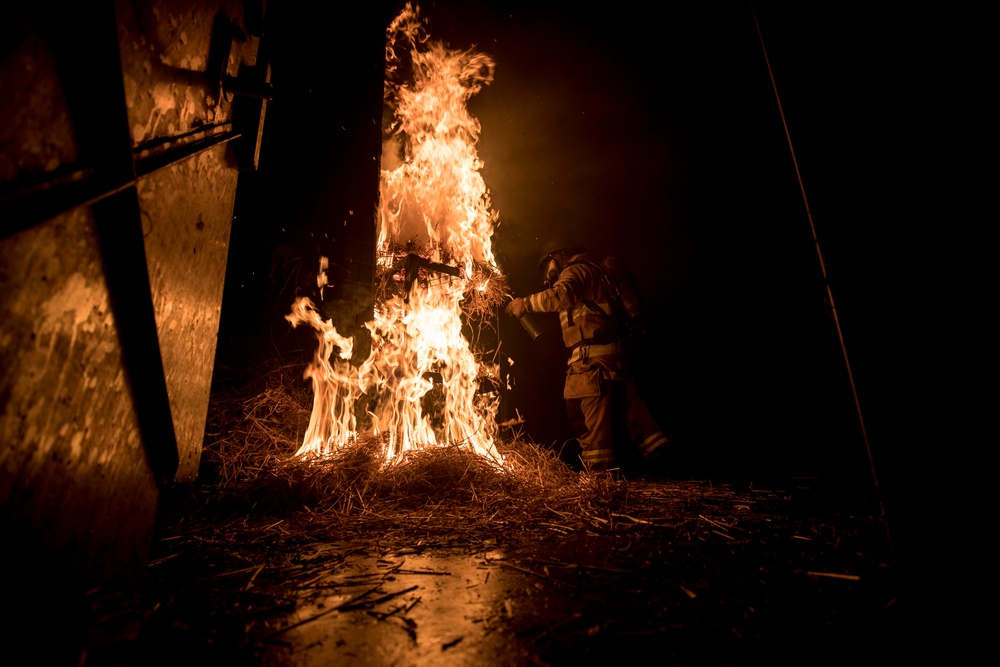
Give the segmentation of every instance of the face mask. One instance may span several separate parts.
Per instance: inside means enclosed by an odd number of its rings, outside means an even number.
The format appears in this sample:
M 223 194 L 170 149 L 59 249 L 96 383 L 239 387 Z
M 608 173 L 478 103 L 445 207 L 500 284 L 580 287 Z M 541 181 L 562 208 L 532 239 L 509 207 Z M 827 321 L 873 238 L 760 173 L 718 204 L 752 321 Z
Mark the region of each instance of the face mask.
M 546 288 L 551 289 L 558 278 L 560 272 L 558 263 L 555 259 L 550 257 L 543 267 L 543 282 Z

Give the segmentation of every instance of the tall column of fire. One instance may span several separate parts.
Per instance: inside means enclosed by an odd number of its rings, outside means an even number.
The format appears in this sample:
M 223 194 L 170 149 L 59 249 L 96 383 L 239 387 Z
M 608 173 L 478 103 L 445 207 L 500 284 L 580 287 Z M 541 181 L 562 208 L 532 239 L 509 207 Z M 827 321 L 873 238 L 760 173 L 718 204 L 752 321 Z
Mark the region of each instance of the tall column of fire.
M 464 446 L 500 464 L 502 459 L 495 447 L 497 394 L 479 390 L 483 379 L 495 374 L 497 369 L 473 350 L 467 333 L 495 314 L 502 299 L 504 279 L 492 251 L 491 238 L 498 221 L 481 174 L 482 163 L 476 150 L 481 125 L 467 110 L 468 99 L 493 80 L 494 61 L 475 50 L 453 50 L 430 38 L 418 8 L 408 4 L 387 29 L 385 101 L 386 113 L 378 217 L 376 301 L 372 320 L 365 325 L 372 337 L 371 354 L 361 364 L 351 364 L 354 340 L 341 336 L 308 298 L 298 298 L 287 318 L 293 325 L 308 324 L 316 329 L 319 341 L 315 357 L 305 372 L 314 389 L 313 413 L 299 455 L 325 455 L 365 434 L 381 437 L 387 459 L 395 459 L 409 450 L 444 445 Z

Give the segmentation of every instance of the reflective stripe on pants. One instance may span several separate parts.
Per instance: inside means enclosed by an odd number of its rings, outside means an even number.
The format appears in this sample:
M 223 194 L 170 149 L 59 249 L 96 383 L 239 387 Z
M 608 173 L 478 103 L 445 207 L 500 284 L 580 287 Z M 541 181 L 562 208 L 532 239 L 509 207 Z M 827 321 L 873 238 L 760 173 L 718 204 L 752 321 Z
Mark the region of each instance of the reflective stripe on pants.
M 614 466 L 617 458 L 615 449 L 616 445 L 622 447 L 634 443 L 643 458 L 649 460 L 663 453 L 669 441 L 664 435 L 648 407 L 639 395 L 634 383 L 629 380 L 615 380 L 601 379 L 600 396 L 566 399 L 567 413 L 582 450 L 581 461 L 594 470 L 605 470 Z
M 605 471 L 614 466 L 614 449 L 588 449 L 581 452 L 581 461 L 585 469 L 596 471 Z
M 664 453 L 669 441 L 662 432 L 657 431 L 649 436 L 639 444 L 639 449 L 640 453 L 644 459 L 649 460 L 653 459 Z

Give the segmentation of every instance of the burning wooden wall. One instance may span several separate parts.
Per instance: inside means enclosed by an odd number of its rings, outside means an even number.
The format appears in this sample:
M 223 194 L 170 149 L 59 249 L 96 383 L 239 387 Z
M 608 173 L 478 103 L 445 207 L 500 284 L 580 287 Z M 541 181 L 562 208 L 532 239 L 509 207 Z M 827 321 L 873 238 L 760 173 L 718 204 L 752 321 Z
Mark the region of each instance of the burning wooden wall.
M 81 6 L 35 4 L 4 10 L 0 79 L 0 301 L 0 529 L 19 549 L 5 550 L 16 565 L 33 568 L 51 566 L 70 582 L 95 582 L 145 564 L 161 485 L 197 476 L 209 398 L 238 172 L 255 170 L 269 89 L 269 69 L 263 55 L 263 2 L 190 3 L 144 0 Z

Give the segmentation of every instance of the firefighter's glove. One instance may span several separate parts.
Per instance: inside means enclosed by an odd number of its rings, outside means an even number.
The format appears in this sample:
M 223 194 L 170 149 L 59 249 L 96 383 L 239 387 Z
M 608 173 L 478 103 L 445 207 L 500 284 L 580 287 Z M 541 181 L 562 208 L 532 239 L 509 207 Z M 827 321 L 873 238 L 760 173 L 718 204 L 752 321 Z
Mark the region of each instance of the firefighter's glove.
M 514 298 L 506 307 L 506 313 L 514 318 L 519 319 L 525 314 L 530 311 L 527 299 L 521 298 Z

